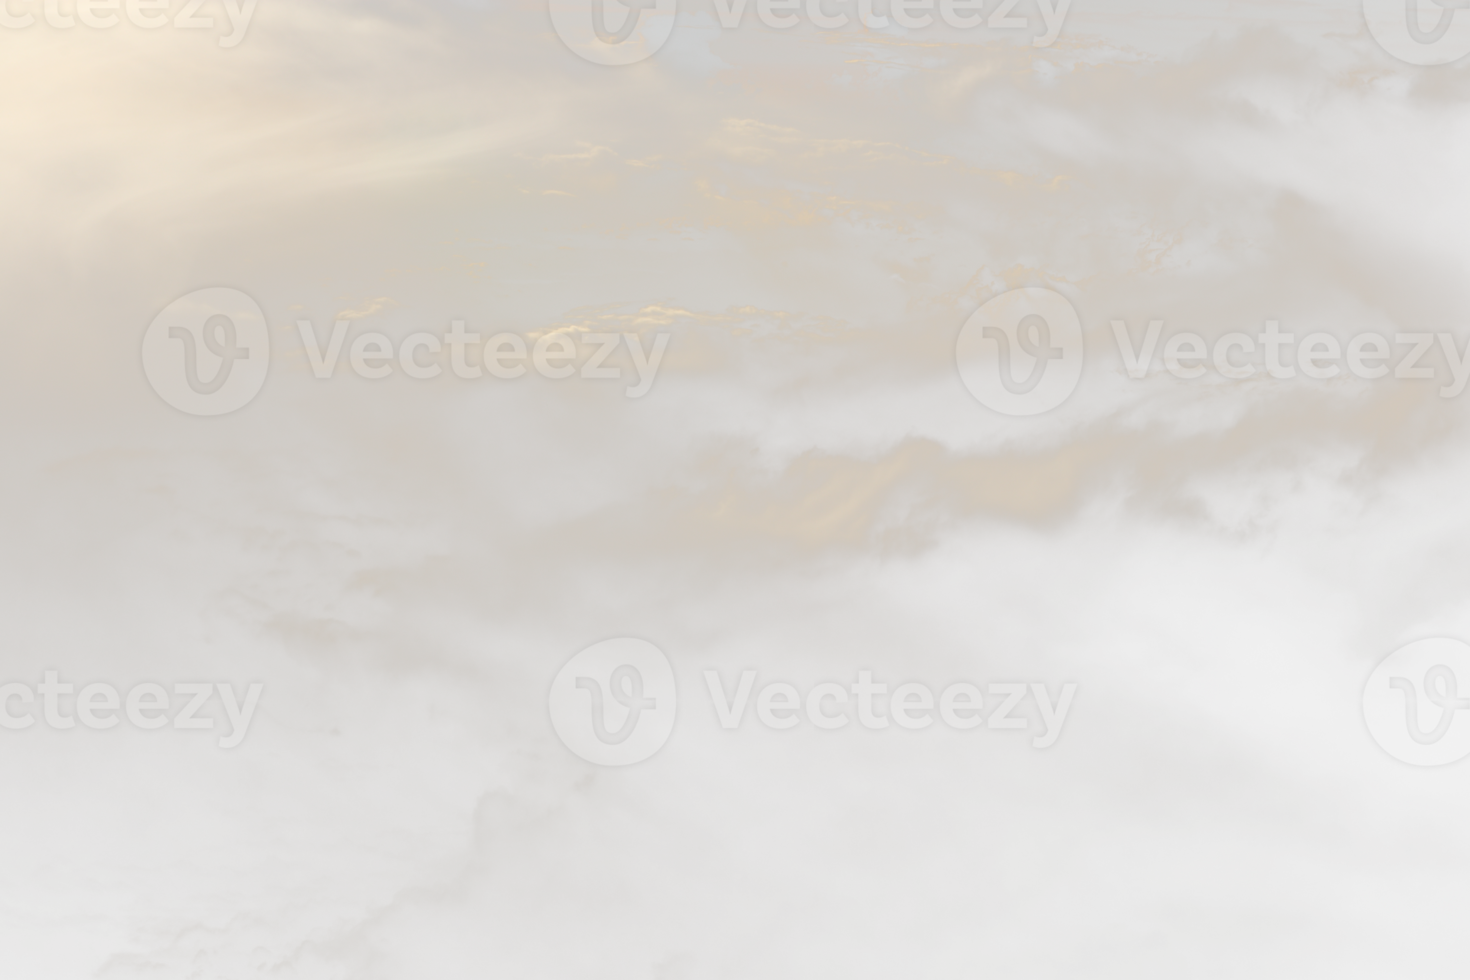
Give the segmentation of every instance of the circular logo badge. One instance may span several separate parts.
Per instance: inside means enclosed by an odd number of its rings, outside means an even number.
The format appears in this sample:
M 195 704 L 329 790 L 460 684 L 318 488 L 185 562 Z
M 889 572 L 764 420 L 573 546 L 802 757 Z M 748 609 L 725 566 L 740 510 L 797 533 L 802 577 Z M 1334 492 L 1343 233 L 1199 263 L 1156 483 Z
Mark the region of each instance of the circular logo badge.
M 195 416 L 217 416 L 235 411 L 249 403 L 262 389 L 269 367 L 269 332 L 261 309 L 248 295 L 233 289 L 218 287 L 199 290 L 174 301 L 157 316 L 145 334 L 141 355 L 146 376 L 156 393 L 172 407 Z
M 1373 672 L 1363 690 L 1363 712 L 1368 729 L 1377 743 L 1395 759 L 1417 766 L 1437 766 L 1455 762 L 1470 754 L 1470 717 L 1461 717 L 1470 706 L 1470 645 L 1454 639 L 1434 638 L 1414 642 L 1390 654 Z
M 600 65 L 635 65 L 655 53 L 673 33 L 673 26 L 678 0 L 657 0 L 653 10 L 646 13 L 615 0 L 551 0 L 551 24 L 564 44 L 578 56 Z M 611 40 L 598 32 L 597 21 L 601 21 L 603 32 L 620 40 Z M 601 3 L 600 18 L 594 14 L 594 5 Z M 628 27 L 629 12 L 636 20 Z
M 1032 416 L 1048 411 L 1067 401 L 1080 380 L 1084 356 L 1083 334 L 1079 318 L 1068 299 L 1050 289 L 1029 287 L 1006 292 L 985 303 L 966 321 L 957 342 L 956 355 L 962 381 L 973 396 L 985 406 L 1008 416 Z
M 621 638 L 604 641 L 581 651 L 566 664 L 554 679 L 549 696 L 550 717 L 555 731 L 569 749 L 584 760 L 603 766 L 631 765 L 651 757 L 668 741 L 675 723 L 677 700 L 675 678 L 669 661 L 657 647 L 641 639 Z
M 1470 0 L 1364 0 L 1365 19 L 1372 35 L 1389 54 L 1408 63 L 1421 66 L 1441 65 L 1456 61 L 1470 53 Z

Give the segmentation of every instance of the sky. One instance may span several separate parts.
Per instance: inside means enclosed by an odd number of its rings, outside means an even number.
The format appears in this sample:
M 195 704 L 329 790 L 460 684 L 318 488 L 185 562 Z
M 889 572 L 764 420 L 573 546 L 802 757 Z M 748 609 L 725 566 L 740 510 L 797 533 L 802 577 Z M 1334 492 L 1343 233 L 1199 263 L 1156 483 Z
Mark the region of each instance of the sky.
M 1470 67 L 1409 63 L 1373 37 L 1359 1 L 1074 0 L 1048 46 L 1035 0 L 1014 7 L 1025 29 L 766 28 L 755 12 L 723 29 L 715 0 L 681 0 L 667 44 L 634 65 L 593 64 L 557 35 L 546 0 L 260 0 L 234 46 L 223 2 L 205 0 L 212 29 L 57 28 L 15 0 L 37 22 L 0 32 L 0 433 L 0 684 L 216 685 L 262 689 L 244 740 L 231 748 L 222 693 L 203 710 L 214 729 L 51 726 L 1 731 L 0 934 L 9 973 L 37 980 L 369 980 L 602 977 L 653 980 L 825 977 L 1386 977 L 1452 971 L 1466 907 L 1465 765 L 1411 766 L 1376 744 L 1364 721 L 1364 684 L 1385 656 L 1429 636 L 1470 640 L 1469 406 L 1440 342 L 1422 355 L 1435 377 L 1272 378 L 1258 346 L 1251 378 L 1179 378 L 1163 361 L 1172 335 L 1307 334 L 1469 337 Z M 1023 684 L 1076 692 L 1055 744 L 1038 749 L 1039 705 L 1017 707 L 1028 729 L 816 727 L 722 724 L 704 672 L 809 690 L 822 683 Z M 1039 286 L 1076 308 L 1086 359 L 1075 392 L 1050 412 L 1015 418 L 981 404 L 956 367 L 960 330 L 997 295 Z M 617 637 L 652 643 L 672 666 L 679 714 L 665 745 L 629 766 L 589 763 L 557 735 L 552 682 L 580 651 Z M 222 286 L 254 300 L 269 338 L 268 375 L 247 405 L 213 417 L 182 412 L 149 383 L 144 335 L 182 296 Z M 457 320 L 478 337 L 563 338 L 615 335 L 614 378 L 460 377 L 442 351 L 438 376 L 365 378 L 350 363 L 358 336 L 446 335 Z M 1132 378 L 1114 322 L 1137 344 L 1162 320 L 1152 366 Z M 346 323 L 341 358 L 319 377 L 301 325 L 320 344 Z M 663 343 L 663 354 L 637 397 L 638 362 Z

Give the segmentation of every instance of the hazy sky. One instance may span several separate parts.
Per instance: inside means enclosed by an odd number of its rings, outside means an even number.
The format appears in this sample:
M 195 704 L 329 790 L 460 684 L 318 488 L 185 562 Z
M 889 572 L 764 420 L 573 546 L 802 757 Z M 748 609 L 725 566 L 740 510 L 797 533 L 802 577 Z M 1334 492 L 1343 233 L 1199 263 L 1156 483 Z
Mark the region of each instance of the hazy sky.
M 557 38 L 544 0 L 260 0 L 241 42 L 227 49 L 224 4 L 206 0 L 214 29 L 58 28 L 0 29 L 0 332 L 0 417 L 6 444 L 0 536 L 0 682 L 224 683 L 265 688 L 244 744 L 222 751 L 216 731 L 1 730 L 0 948 L 14 977 L 353 980 L 612 977 L 642 980 L 845 977 L 1382 977 L 1445 973 L 1463 958 L 1465 765 L 1419 770 L 1388 757 L 1364 729 L 1360 692 L 1376 662 L 1422 636 L 1470 637 L 1470 431 L 1439 347 L 1424 356 L 1437 379 L 1178 379 L 1163 368 L 1129 378 L 1110 321 L 1217 340 L 1228 333 L 1443 333 L 1469 340 L 1470 67 L 1405 64 L 1373 40 L 1359 2 L 1075 0 L 1054 45 L 1033 46 L 1038 30 L 766 29 L 754 15 L 723 31 L 712 0 L 684 0 L 669 44 L 635 66 L 591 65 Z M 795 685 L 970 681 L 1079 685 L 1062 738 L 1038 751 L 1025 731 L 720 728 L 702 676 L 709 669 Z M 628 398 L 629 350 L 611 355 L 624 380 L 439 378 L 314 376 L 297 322 L 317 332 L 447 333 L 624 333 L 669 344 L 648 394 Z M 642 637 L 665 652 L 679 681 L 679 722 L 662 752 L 623 769 L 587 764 L 559 742 L 547 715 L 551 679 L 576 652 L 611 637 Z M 972 399 L 954 364 L 959 329 L 992 296 L 1027 285 L 1060 291 L 1080 315 L 1088 359 L 1075 395 L 1046 415 L 1010 419 Z M 177 412 L 149 387 L 139 353 L 148 324 L 181 295 L 221 285 L 252 296 L 270 328 L 270 373 L 258 398 L 220 418 Z

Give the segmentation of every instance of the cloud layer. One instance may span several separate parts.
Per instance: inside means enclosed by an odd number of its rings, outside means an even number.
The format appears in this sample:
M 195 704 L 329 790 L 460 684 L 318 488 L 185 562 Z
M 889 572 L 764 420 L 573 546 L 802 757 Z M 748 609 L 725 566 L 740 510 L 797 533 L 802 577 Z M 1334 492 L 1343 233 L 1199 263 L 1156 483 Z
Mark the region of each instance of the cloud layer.
M 1358 697 L 1372 665 L 1409 639 L 1468 635 L 1465 398 L 1439 398 L 1441 380 L 1128 377 L 1109 322 L 1218 337 L 1277 321 L 1297 334 L 1432 331 L 1466 340 L 1466 69 L 1410 67 L 1382 51 L 1353 3 L 1076 2 L 1055 45 L 1033 47 L 1033 32 L 719 29 L 715 4 L 686 4 L 668 47 L 640 65 L 604 69 L 566 50 L 540 2 L 261 2 L 242 45 L 223 51 L 211 31 L 0 29 L 3 328 L 0 641 L 6 680 L 265 682 L 250 738 L 225 752 L 213 733 L 0 731 L 9 797 L 0 929 L 14 974 L 37 978 L 715 978 L 824 976 L 1373 977 L 1444 969 L 1456 957 L 1464 850 L 1456 770 L 1415 771 L 1385 756 L 1364 731 Z M 795 683 L 1017 681 L 1081 685 L 1064 737 L 1041 753 L 1019 732 L 722 731 L 703 687 L 706 668 Z M 325 334 L 336 319 L 398 338 L 417 331 L 671 335 L 650 394 L 599 380 L 313 377 L 297 321 Z M 680 726 L 658 757 L 627 769 L 595 769 L 565 751 L 546 718 L 550 678 L 579 649 L 613 636 L 643 636 L 667 653 L 680 680 Z M 180 294 L 222 284 L 252 295 L 272 327 L 272 373 L 256 402 L 222 419 L 175 413 L 148 388 L 138 356 L 143 329 Z M 1043 285 L 1071 299 L 1087 332 L 1084 380 L 1064 407 L 1030 420 L 989 413 L 960 384 L 953 346 L 966 317 L 994 294 Z

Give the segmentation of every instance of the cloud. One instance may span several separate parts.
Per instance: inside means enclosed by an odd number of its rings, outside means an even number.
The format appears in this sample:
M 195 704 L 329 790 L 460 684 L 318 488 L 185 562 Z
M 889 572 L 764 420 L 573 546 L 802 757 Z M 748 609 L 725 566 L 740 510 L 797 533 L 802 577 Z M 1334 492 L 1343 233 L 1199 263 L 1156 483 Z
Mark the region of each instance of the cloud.
M 720 38 L 720 23 L 713 15 L 702 10 L 692 13 L 682 10 L 673 17 L 673 32 L 654 57 L 658 66 L 693 75 L 715 75 L 730 68 L 738 68 L 710 50 L 710 45 Z
M 1464 163 L 1454 134 L 1463 123 L 1463 106 L 1412 86 L 1407 98 L 1394 97 L 1352 75 L 1330 72 L 1319 58 L 1273 29 L 1253 29 L 1229 40 L 1210 40 L 1185 62 L 1142 75 L 1116 69 L 1054 79 L 1017 70 L 1001 53 L 942 76 L 928 76 L 920 82 L 941 119 L 968 119 L 996 140 L 1015 142 L 1133 191 L 1144 181 L 1155 184 L 1151 196 L 1180 194 L 1180 178 L 1192 185 L 1247 194 L 1254 187 L 1292 193 L 1332 212 L 1333 221 L 1414 241 L 1427 250 L 1451 249 L 1466 203 L 1445 178 Z
M 353 295 L 341 295 L 336 299 L 337 303 L 350 303 L 355 305 L 344 307 L 332 315 L 333 320 L 382 320 L 394 311 L 410 309 L 406 303 L 401 303 L 386 295 L 372 295 L 372 297 L 353 297 Z
M 0 827 L 16 845 L 0 900 L 13 970 L 28 977 L 657 977 L 882 975 L 1173 976 L 1188 972 L 1381 977 L 1450 961 L 1461 793 L 1441 777 L 1397 767 L 1364 733 L 1356 699 L 1372 664 L 1409 638 L 1465 633 L 1464 400 L 1438 398 L 1439 382 L 1126 377 L 1109 321 L 1217 337 L 1277 320 L 1298 334 L 1463 330 L 1462 73 L 1395 63 L 1368 37 L 1355 4 L 1078 3 L 1055 47 L 991 34 L 713 30 L 712 7 L 688 11 L 665 55 L 619 70 L 582 63 L 557 40 L 541 3 L 263 2 L 245 44 L 225 52 L 201 32 L 1 32 L 4 290 L 3 682 L 59 668 L 78 683 L 216 679 L 267 684 L 252 735 L 230 754 L 183 733 L 0 732 L 11 797 Z M 798 683 L 1008 681 L 1081 684 L 1066 736 L 1044 753 L 1006 732 L 724 732 L 708 712 L 703 669 Z M 601 382 L 330 377 L 304 371 L 297 319 L 401 336 L 417 331 L 670 334 L 668 354 L 646 399 Z M 561 747 L 546 719 L 546 685 L 578 649 L 622 635 L 649 638 L 672 659 L 681 684 L 680 727 L 657 758 L 626 770 L 593 770 Z M 218 420 L 176 414 L 147 388 L 137 353 L 145 325 L 178 295 L 214 284 L 245 290 L 267 312 L 274 369 L 256 402 Z M 952 360 L 960 326 L 989 297 L 1028 284 L 1062 291 L 1082 315 L 1089 361 L 1072 400 L 1037 419 L 1003 419 L 969 397 Z

